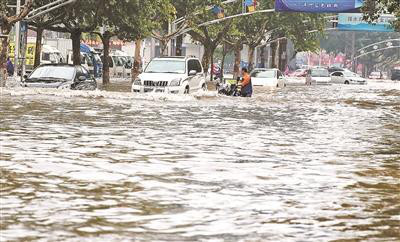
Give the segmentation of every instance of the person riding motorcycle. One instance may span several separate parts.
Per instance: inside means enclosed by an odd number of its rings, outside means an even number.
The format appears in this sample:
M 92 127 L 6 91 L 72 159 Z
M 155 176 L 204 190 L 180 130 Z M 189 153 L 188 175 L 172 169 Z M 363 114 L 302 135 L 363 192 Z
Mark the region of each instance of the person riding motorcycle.
M 253 92 L 252 84 L 251 79 L 251 77 L 249 73 L 248 72 L 247 68 L 243 67 L 245 68 L 242 68 L 242 72 L 241 91 L 241 96 L 244 97 L 251 97 Z

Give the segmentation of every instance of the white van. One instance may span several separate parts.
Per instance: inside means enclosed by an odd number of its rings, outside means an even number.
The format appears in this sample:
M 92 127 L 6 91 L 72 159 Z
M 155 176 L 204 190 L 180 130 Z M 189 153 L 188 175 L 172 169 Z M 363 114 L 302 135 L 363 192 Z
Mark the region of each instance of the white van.
M 81 65 L 85 67 L 89 71 L 92 76 L 94 72 L 94 67 L 93 62 L 89 55 L 87 53 L 81 52 L 80 51 L 81 61 Z M 73 53 L 74 52 L 70 51 L 68 53 L 68 64 L 73 64 Z
M 114 54 L 110 54 L 109 57 L 108 61 L 110 73 L 110 77 L 127 78 L 131 77 L 131 71 L 133 63 L 133 58 L 129 56 L 123 56 Z M 102 61 L 104 58 L 104 56 L 101 56 Z
M 42 46 L 41 59 L 41 64 L 57 64 L 65 62 L 65 60 L 60 51 L 57 49 L 48 45 L 44 45 Z
M 65 63 L 66 60 L 65 60 L 63 56 L 59 50 L 51 46 L 47 45 L 42 45 L 42 48 L 40 56 L 40 64 L 56 64 Z M 25 72 L 29 74 L 30 73 L 34 70 L 33 65 L 26 65 L 26 69 Z

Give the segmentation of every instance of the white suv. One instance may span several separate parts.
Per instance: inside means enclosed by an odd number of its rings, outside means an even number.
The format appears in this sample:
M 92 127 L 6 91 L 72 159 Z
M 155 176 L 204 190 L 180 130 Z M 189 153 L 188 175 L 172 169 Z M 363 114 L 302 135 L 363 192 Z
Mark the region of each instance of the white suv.
M 134 81 L 132 87 L 132 92 L 137 92 L 141 93 L 152 92 L 173 93 L 178 94 L 186 94 L 197 91 L 201 89 L 206 90 L 205 75 L 199 59 L 192 57 L 163 57 L 159 58 L 154 58 L 147 66 L 143 73 L 140 74 Z

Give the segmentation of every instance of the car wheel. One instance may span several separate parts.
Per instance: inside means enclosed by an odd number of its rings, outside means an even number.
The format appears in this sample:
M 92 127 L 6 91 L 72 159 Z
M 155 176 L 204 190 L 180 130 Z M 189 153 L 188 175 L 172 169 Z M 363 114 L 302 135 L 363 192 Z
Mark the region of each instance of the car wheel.
M 346 80 L 344 83 L 344 84 L 349 85 L 350 84 L 349 81 Z
M 190 89 L 189 86 L 186 86 L 184 93 L 185 94 L 189 94 L 190 93 Z

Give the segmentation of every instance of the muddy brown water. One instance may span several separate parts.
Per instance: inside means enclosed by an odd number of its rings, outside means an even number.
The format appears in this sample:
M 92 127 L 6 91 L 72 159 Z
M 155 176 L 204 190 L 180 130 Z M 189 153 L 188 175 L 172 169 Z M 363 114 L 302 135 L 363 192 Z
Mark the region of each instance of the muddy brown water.
M 255 97 L 248 99 L 217 96 L 212 92 L 186 96 L 140 95 L 110 91 L 81 92 L 15 89 L 1 89 L 0 116 L 0 169 L 1 207 L 0 240 L 79 241 L 365 241 L 400 241 L 400 83 L 376 83 L 363 86 L 288 87 L 280 90 L 256 90 Z

